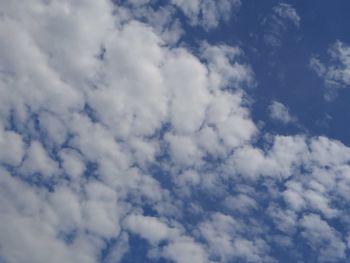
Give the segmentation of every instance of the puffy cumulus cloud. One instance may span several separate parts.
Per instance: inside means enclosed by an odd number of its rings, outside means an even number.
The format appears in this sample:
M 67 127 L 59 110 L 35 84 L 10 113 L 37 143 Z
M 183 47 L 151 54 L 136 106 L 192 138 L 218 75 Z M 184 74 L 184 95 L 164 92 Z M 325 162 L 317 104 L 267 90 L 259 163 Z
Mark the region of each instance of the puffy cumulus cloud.
M 247 237 L 247 229 L 245 229 L 244 222 L 235 220 L 233 217 L 219 213 L 214 213 L 209 220 L 202 222 L 199 226 L 200 232 L 203 237 L 209 244 L 210 250 L 209 250 L 213 257 L 219 259 L 220 262 L 230 262 L 233 260 L 242 260 L 246 262 L 272 262 L 270 258 L 267 256 L 269 248 L 263 239 L 260 238 L 259 235 L 254 236 L 254 230 L 248 235 L 253 237 L 251 239 Z
M 346 189 L 348 177 L 347 171 L 349 156 L 349 148 L 338 142 L 331 141 L 323 137 L 312 139 L 310 145 L 309 158 L 305 160 L 303 166 L 307 171 L 295 177 L 286 184 L 286 189 L 283 193 L 283 196 L 288 205 L 295 211 L 302 211 L 313 210 L 322 213 L 324 217 L 328 218 L 339 217 L 343 216 L 341 210 L 346 208 L 338 200 L 345 200 L 345 196 L 339 185 L 343 184 Z M 322 158 L 327 151 L 327 160 Z M 339 154 L 334 153 L 339 150 Z
M 348 226 L 348 212 L 347 198 L 345 192 L 348 188 L 349 148 L 339 142 L 323 137 L 310 138 L 290 136 L 286 137 L 276 137 L 271 146 L 263 150 L 250 146 L 246 146 L 236 151 L 229 161 L 227 170 L 235 182 L 241 182 L 237 180 L 236 173 L 246 180 L 257 182 L 257 178 L 262 178 L 263 186 L 266 190 L 262 190 L 260 185 L 254 189 L 260 193 L 256 197 L 254 192 L 244 191 L 237 196 L 226 198 L 224 204 L 237 219 L 246 214 L 266 214 L 274 224 L 273 228 L 284 234 L 276 237 L 276 232 L 272 231 L 271 235 L 278 240 L 280 246 L 290 249 L 295 248 L 295 238 L 302 238 L 310 248 L 316 256 L 323 249 L 322 256 L 318 256 L 318 261 L 331 262 L 339 262 L 346 257 L 346 247 L 342 230 Z M 268 209 L 264 212 L 259 209 L 265 206 L 264 199 L 267 190 Z M 242 201 L 239 206 L 235 203 L 237 199 Z M 271 184 L 270 176 L 276 177 Z M 335 219 L 339 224 L 335 225 Z
M 108 37 L 104 43 L 105 54 L 99 71 L 96 71 L 96 83 L 101 83 L 99 87 L 95 89 L 90 89 L 87 93 L 87 102 L 92 108 L 94 115 L 111 131 L 118 133 L 118 137 L 122 138 L 129 136 L 133 133 L 139 135 L 151 135 L 155 130 L 160 128 L 161 123 L 165 120 L 167 112 L 168 96 L 168 91 L 164 83 L 164 75 L 160 66 L 165 60 L 166 53 L 161 47 L 161 39 L 153 32 L 151 28 L 137 22 L 130 22 L 119 31 L 115 31 Z M 130 48 L 134 52 L 129 52 Z
M 309 214 L 304 216 L 301 220 L 301 225 L 303 229 L 302 236 L 307 239 L 308 243 L 315 249 L 319 251 L 319 254 L 317 260 L 320 262 L 337 262 L 345 258 L 345 250 L 346 246 L 336 231 L 317 215 L 313 214 Z
M 112 26 L 110 4 L 106 1 L 95 4 L 91 1 L 86 2 L 80 1 L 72 3 L 66 2 L 62 3 L 39 1 L 28 2 L 24 5 L 3 1 L 1 5 L 2 14 L 1 33 L 1 38 L 5 40 L 1 45 L 1 56 L 3 60 L 1 71 L 1 90 L 6 96 L 2 96 L 2 113 L 6 115 L 9 110 L 13 110 L 16 117 L 23 121 L 26 116 L 28 107 L 35 111 L 42 108 L 63 114 L 72 109 L 81 109 L 84 103 L 81 91 L 77 91 L 77 87 L 82 87 L 87 76 L 94 74 L 95 70 L 98 65 L 93 54 L 97 55 L 101 44 L 100 40 L 108 30 L 108 25 Z M 94 23 L 86 17 L 96 17 Z M 11 92 L 4 90 L 10 86 Z M 81 59 L 71 59 L 76 56 Z M 30 96 L 28 96 L 28 90 L 30 90 Z M 77 9 L 82 10 L 77 13 Z
M 59 234 L 71 233 L 73 227 L 77 225 L 81 219 L 79 206 L 76 195 L 67 189 L 58 190 L 56 194 L 50 194 L 46 191 L 35 187 L 31 187 L 15 178 L 5 171 L 1 169 L 1 210 L 2 212 L 0 217 L 1 225 L 0 229 L 1 233 L 0 244 L 1 242 L 1 258 L 7 262 L 59 262 L 63 260 L 67 262 L 74 262 L 78 261 L 87 262 L 95 262 L 99 248 L 103 245 L 101 241 L 92 236 L 86 236 L 83 231 L 77 229 L 76 236 L 76 241 L 71 246 L 66 243 L 63 238 L 59 238 Z
M 265 43 L 269 46 L 276 48 L 282 45 L 283 38 L 285 34 L 288 30 L 295 29 L 299 29 L 301 19 L 296 10 L 292 5 L 284 3 L 279 3 L 272 8 L 272 13 L 263 20 L 262 24 L 264 27 L 264 34 L 263 39 Z
M 22 173 L 30 175 L 34 174 L 39 173 L 46 177 L 52 176 L 56 174 L 57 172 L 58 167 L 56 162 L 49 157 L 46 151 L 41 143 L 37 141 L 32 141 L 27 151 L 25 160 L 24 160 L 22 166 L 21 164 Z
M 247 194 L 241 193 L 240 194 L 234 195 L 229 196 L 224 199 L 223 204 L 228 210 L 229 211 L 234 212 L 238 211 L 239 213 L 246 214 L 250 213 L 251 211 L 256 209 L 257 207 L 257 203 L 254 198 Z
M 297 171 L 300 166 L 300 163 L 304 161 L 308 157 L 307 146 L 304 137 L 276 136 L 270 148 L 264 152 L 262 149 L 254 147 L 250 144 L 238 149 L 231 157 L 227 163 L 227 167 L 228 173 L 235 174 L 239 174 L 245 177 L 254 179 L 260 176 L 269 176 L 282 178 L 286 178 L 293 175 Z
M 175 56 L 170 57 L 167 64 L 165 67 L 165 77 L 169 83 L 169 89 L 173 98 L 170 103 L 170 114 L 171 122 L 175 131 L 179 133 L 191 133 L 199 129 L 204 119 L 206 109 L 211 97 L 207 85 L 207 69 L 195 58 L 191 56 L 186 52 L 179 50 L 179 53 L 174 54 Z
M 178 235 L 176 228 L 173 230 L 163 223 L 157 218 L 153 217 L 138 215 L 130 215 L 126 220 L 126 224 L 128 229 L 129 229 L 134 233 L 138 234 L 147 240 L 152 243 L 158 243 L 169 238 L 172 235 Z
M 289 110 L 286 106 L 281 103 L 273 100 L 269 106 L 269 110 L 270 118 L 274 120 L 279 121 L 285 124 L 289 123 L 297 121 L 296 120 L 296 118 L 290 114 Z
M 203 263 L 209 262 L 207 253 L 206 252 L 202 246 L 194 242 L 191 238 L 185 238 L 187 237 L 179 239 L 177 241 L 166 246 L 162 252 L 162 255 L 167 258 L 168 258 L 174 262 L 179 263 L 192 263 L 190 262 L 198 263 L 205 262 Z
M 131 232 L 139 235 L 150 243 L 153 247 L 148 256 L 153 259 L 160 258 L 167 258 L 175 262 L 181 263 L 194 262 L 209 262 L 207 254 L 203 246 L 192 238 L 186 235 L 181 228 L 174 226 L 170 227 L 159 219 L 154 217 L 138 215 L 131 215 L 126 218 L 126 226 Z M 167 243 L 166 245 L 162 246 L 156 245 L 163 241 Z
M 173 196 L 172 190 L 166 188 L 153 176 L 151 168 L 162 153 L 170 156 L 169 165 L 175 167 L 192 166 L 199 167 L 206 162 L 202 159 L 209 154 L 225 154 L 232 148 L 249 141 L 256 131 L 244 101 L 246 95 L 240 89 L 241 83 L 252 79 L 250 68 L 235 61 L 241 54 L 236 47 L 205 45 L 201 52 L 206 63 L 184 48 L 171 48 L 166 45 L 173 42 L 163 29 L 153 26 L 171 13 L 170 9 L 153 21 L 149 19 L 144 23 L 135 21 L 148 12 L 115 5 L 108 1 L 67 1 L 59 2 L 34 0 L 21 5 L 7 1 L 1 1 L 1 35 L 4 40 L 0 46 L 1 64 L 1 162 L 2 166 L 1 193 L 1 258 L 7 262 L 54 262 L 61 259 L 67 262 L 98 262 L 102 257 L 113 262 L 113 255 L 120 260 L 128 247 L 128 232 L 138 234 L 153 244 L 165 240 L 169 244 L 154 251 L 153 256 L 166 257 L 179 262 L 206 262 L 207 256 L 204 247 L 185 231 L 180 222 L 171 227 L 154 217 L 141 216 L 145 205 L 152 208 L 159 215 L 181 218 L 181 205 Z M 177 185 L 200 184 L 200 176 L 194 169 L 193 174 L 184 173 Z M 232 3 L 213 5 L 216 15 Z M 214 150 L 208 143 L 208 138 L 217 144 Z M 176 38 L 177 28 L 168 32 Z M 132 2 L 136 6 L 144 6 L 145 2 Z M 236 84 L 225 90 L 230 80 Z M 108 241 L 117 239 L 116 245 L 109 245 Z M 108 247 L 107 255 L 100 254 Z M 214 53 L 221 55 L 217 59 Z
M 123 262 L 123 256 L 135 253 L 134 235 L 145 241 L 145 261 L 167 260 L 180 263 L 193 262 L 279 262 L 274 247 L 278 242 L 279 249 L 299 250 L 295 240 L 308 244 L 313 254 L 322 249 L 324 261 L 337 261 L 345 258 L 348 252 L 341 230 L 349 230 L 348 204 L 350 185 L 350 148 L 340 142 L 324 137 L 270 135 L 262 134 L 250 115 L 251 101 L 243 88 L 255 85 L 253 70 L 244 62 L 244 54 L 240 47 L 202 42 L 192 53 L 183 45 L 176 45 L 181 27 L 172 23 L 175 5 L 195 17 L 194 23 L 211 27 L 218 23 L 218 14 L 226 16 L 226 11 L 238 6 L 239 1 L 173 1 L 172 6 L 146 17 L 149 10 L 156 12 L 150 1 L 60 1 L 32 0 L 19 4 L 14 1 L 1 1 L 0 90 L 0 261 L 12 263 L 68 262 Z M 278 118 L 286 119 L 283 106 Z M 279 16 L 290 19 L 292 13 L 284 16 L 275 10 Z
M 331 45 L 328 51 L 329 56 L 329 60 L 326 62 L 322 62 L 317 56 L 310 58 L 310 66 L 313 71 L 320 77 L 324 80 L 325 85 L 327 89 L 325 96 L 325 98 L 329 100 L 334 98 L 337 93 L 337 88 L 347 88 L 350 84 L 350 46 L 340 41 L 338 41 Z
M 150 0 L 112 0 L 119 6 L 114 11 L 118 16 L 118 20 L 123 23 L 134 20 L 145 22 L 149 25 L 166 41 L 168 45 L 172 45 L 176 44 L 184 33 L 182 26 L 182 21 L 177 17 L 175 15 L 178 9 L 168 1 Z
M 207 43 L 208 42 L 203 42 L 201 46 L 201 58 L 205 60 L 209 69 L 209 73 L 210 89 L 213 90 L 224 86 L 228 88 L 242 87 L 244 85 L 254 86 L 254 74 L 249 65 L 236 61 L 244 54 L 242 50 L 237 46 L 219 45 L 214 46 Z
M 1 129 L 0 132 L 0 159 L 2 163 L 2 164 L 6 164 L 15 166 L 19 165 L 22 161 L 25 151 L 24 146 L 25 148 L 25 145 L 21 136 L 17 133 L 12 131 L 8 131 Z

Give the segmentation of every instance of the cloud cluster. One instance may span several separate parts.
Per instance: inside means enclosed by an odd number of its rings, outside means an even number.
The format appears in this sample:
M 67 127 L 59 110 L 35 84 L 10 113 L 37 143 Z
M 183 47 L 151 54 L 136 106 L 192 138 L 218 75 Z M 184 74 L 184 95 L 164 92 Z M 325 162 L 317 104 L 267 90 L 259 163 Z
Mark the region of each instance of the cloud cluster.
M 117 2 L 88 0 L 58 1 L 29 0 L 25 2 L 1 1 L 0 46 L 0 191 L 0 261 L 9 263 L 74 262 L 92 263 L 103 262 L 120 262 L 134 251 L 132 239 L 136 236 L 145 242 L 145 258 L 151 262 L 163 259 L 178 263 L 233 262 L 279 262 L 274 248 L 298 254 L 296 242 L 307 245 L 320 262 L 338 262 L 346 258 L 348 250 L 347 240 L 350 220 L 347 214 L 350 185 L 350 148 L 337 141 L 325 137 L 289 136 L 262 134 L 250 115 L 251 102 L 244 88 L 255 84 L 253 71 L 244 61 L 244 54 L 238 46 L 217 45 L 201 42 L 194 53 L 181 45 L 174 45 L 179 27 L 154 27 L 155 20 L 139 21 L 147 1 L 129 1 L 128 6 Z M 237 5 L 240 1 L 175 1 L 185 14 L 194 14 L 200 18 L 192 23 L 202 23 L 208 15 L 207 27 L 216 25 L 218 14 Z M 285 108 L 275 102 L 272 113 L 281 121 L 291 118 Z
M 34 0 L 23 4 L 7 1 L 1 2 L 2 18 L 0 33 L 2 37 L 0 52 L 2 58 L 1 69 L 1 186 L 1 259 L 7 262 L 97 262 L 102 258 L 111 258 L 109 254 L 122 258 L 108 243 L 115 239 L 119 240 L 115 248 L 125 252 L 127 242 L 126 233 L 128 229 L 153 242 L 157 239 L 144 232 L 142 224 L 135 228 L 136 216 L 149 227 L 153 222 L 142 216 L 144 206 L 149 206 L 160 216 L 180 217 L 182 212 L 173 196 L 172 189 L 164 188 L 154 176 L 151 168 L 157 164 L 156 157 L 169 155 L 168 163 L 176 169 L 202 165 L 204 156 L 210 154 L 223 154 L 249 140 L 256 130 L 244 105 L 244 92 L 237 90 L 227 91 L 223 89 L 230 80 L 238 86 L 251 81 L 251 73 L 246 65 L 234 63 L 235 58 L 242 55 L 238 48 L 203 44 L 201 53 L 206 64 L 183 48 L 167 48 L 164 34 L 150 25 L 133 20 L 132 12 L 121 14 L 123 9 L 107 1 L 50 2 Z M 183 262 L 203 262 L 207 257 L 202 246 L 178 224 L 174 228 L 175 236 L 163 238 L 173 241 L 158 253 L 158 257 L 166 257 Z M 179 260 L 178 251 L 187 251 Z M 156 229 L 163 225 L 154 223 Z M 218 145 L 214 148 L 210 141 Z

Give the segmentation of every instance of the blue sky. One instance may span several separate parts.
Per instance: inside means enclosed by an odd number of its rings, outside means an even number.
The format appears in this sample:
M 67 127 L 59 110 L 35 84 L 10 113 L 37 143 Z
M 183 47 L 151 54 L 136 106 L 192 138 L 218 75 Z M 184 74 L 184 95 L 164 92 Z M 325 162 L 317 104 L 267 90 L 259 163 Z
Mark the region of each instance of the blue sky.
M 173 0 L 67 0 L 57 1 L 29 0 L 24 2 L 0 0 L 0 263 L 44 263 L 48 262 L 115 263 L 141 262 L 156 263 L 279 263 L 344 263 L 350 260 L 350 143 L 349 130 L 350 68 L 349 1 Z

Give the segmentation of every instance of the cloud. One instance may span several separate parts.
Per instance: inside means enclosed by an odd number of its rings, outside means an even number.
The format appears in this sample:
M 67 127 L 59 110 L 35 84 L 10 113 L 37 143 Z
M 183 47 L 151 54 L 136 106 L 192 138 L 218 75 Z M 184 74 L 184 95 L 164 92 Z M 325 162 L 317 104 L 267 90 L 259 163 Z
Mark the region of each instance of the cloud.
M 137 236 L 145 241 L 145 260 L 154 261 L 161 259 L 182 263 L 191 262 L 229 262 L 236 260 L 255 262 L 278 262 L 274 250 L 276 240 L 285 240 L 278 245 L 296 249 L 308 243 L 313 251 L 322 248 L 324 260 L 333 261 L 345 258 L 347 251 L 340 228 L 348 229 L 349 170 L 350 150 L 346 145 L 326 137 L 265 135 L 251 117 L 251 101 L 244 88 L 256 85 L 254 74 L 239 46 L 202 42 L 192 49 L 177 44 L 180 28 L 172 24 L 175 12 L 171 7 L 156 14 L 156 18 L 146 17 L 148 7 L 155 11 L 147 1 L 130 1 L 126 4 L 107 1 L 46 1 L 32 0 L 19 4 L 14 1 L 1 1 L 0 50 L 0 208 L 0 261 L 37 263 L 44 262 L 123 262 L 123 256 L 136 253 L 132 237 Z M 192 23 L 210 28 L 218 25 L 220 14 L 228 19 L 227 11 L 238 7 L 239 1 L 172 2 L 187 15 L 194 15 Z M 283 106 L 275 102 L 273 112 L 278 120 L 289 121 L 293 118 Z M 279 8 L 275 15 L 293 21 L 293 12 Z M 303 240 L 301 245 L 293 243 L 296 238 Z M 335 219 L 341 226 L 332 225 Z
M 284 3 L 280 3 L 273 8 L 273 9 L 276 14 L 282 18 L 288 19 L 289 20 L 297 27 L 299 27 L 301 18 L 300 17 L 297 12 L 295 8 L 289 4 Z
M 25 152 L 23 139 L 20 135 L 14 132 L 10 131 L 6 131 L 1 129 L 0 132 L 0 158 L 2 162 L 2 163 L 16 166 L 20 164 L 23 158 Z
M 269 106 L 269 110 L 270 118 L 273 120 L 279 121 L 285 124 L 286 124 L 297 121 L 296 120 L 296 118 L 291 115 L 287 107 L 281 103 L 273 100 Z
M 21 167 L 22 168 L 22 172 L 29 175 L 32 175 L 36 173 L 39 173 L 46 177 L 52 176 L 53 175 L 57 173 L 57 171 L 58 167 L 56 162 L 49 157 L 45 150 L 40 142 L 36 141 L 32 141 L 27 151 L 27 155 Z
M 165 224 L 159 221 L 158 218 L 141 216 L 142 215 L 130 215 L 126 221 L 127 226 L 132 232 L 137 233 L 149 241 L 154 244 L 167 239 L 172 235 L 178 235 L 176 228 L 174 230 L 170 228 Z
M 264 262 L 264 260 L 268 260 L 268 257 L 265 258 L 267 247 L 263 240 L 259 239 L 259 237 L 253 237 L 253 240 L 246 239 L 244 236 L 244 223 L 237 221 L 231 217 L 220 213 L 216 213 L 208 220 L 204 222 L 199 226 L 201 233 L 210 245 L 210 251 L 214 257 L 219 258 L 224 262 L 229 262 L 233 260 L 242 260 L 250 262 Z
M 283 37 L 288 30 L 293 29 L 297 29 L 300 27 L 300 23 L 301 19 L 296 10 L 292 5 L 284 3 L 279 3 L 272 8 L 272 14 L 264 19 L 262 23 L 265 32 L 263 38 L 264 42 L 269 46 L 274 47 L 278 47 L 282 45 Z
M 261 176 L 269 176 L 286 178 L 294 174 L 294 173 L 301 161 L 307 157 L 307 146 L 303 137 L 295 136 L 296 137 L 286 136 L 276 136 L 270 148 L 264 152 L 262 149 L 256 148 L 251 145 L 247 145 L 237 150 L 230 158 L 227 167 L 228 171 L 232 171 L 248 178 L 255 179 Z
M 144 205 L 151 206 L 159 215 L 168 216 L 180 211 L 171 193 L 149 174 L 148 168 L 162 151 L 171 156 L 170 164 L 179 167 L 186 165 L 201 165 L 203 156 L 212 153 L 228 151 L 231 146 L 235 147 L 250 139 L 256 130 L 243 103 L 245 96 L 243 92 L 230 92 L 223 90 L 232 79 L 237 89 L 244 81 L 252 79 L 249 67 L 234 60 L 242 55 L 236 47 L 203 45 L 202 52 L 207 64 L 184 48 L 170 48 L 164 44 L 169 40 L 162 30 L 134 20 L 134 12 L 112 14 L 115 7 L 109 1 L 67 2 L 33 2 L 22 5 L 2 1 L 4 19 L 0 33 L 7 40 L 1 43 L 0 54 L 3 59 L 1 65 L 1 117 L 2 145 L 12 150 L 1 152 L 1 163 L 7 165 L 10 173 L 6 172 L 0 185 L 7 189 L 3 194 L 1 225 L 1 258 L 15 262 L 54 262 L 61 259 L 67 262 L 96 262 L 107 241 L 121 237 L 114 249 L 126 251 L 129 230 L 154 242 L 162 239 L 145 231 L 150 225 L 161 226 L 157 219 L 145 221 L 145 227 L 134 225 L 136 218 L 129 216 L 128 223 L 122 223 L 122 219 L 135 210 L 142 211 Z M 182 230 L 173 230 L 179 232 L 176 237 L 164 236 L 170 242 L 168 246 L 158 250 L 158 257 L 166 257 L 182 262 L 204 262 L 207 256 L 202 246 Z M 210 135 L 217 143 L 217 149 L 213 149 L 204 141 Z M 199 184 L 199 175 L 194 180 L 187 176 L 183 180 Z M 158 135 L 167 124 L 171 129 L 163 136 Z M 122 253 L 111 249 L 110 254 L 122 259 Z M 215 61 L 212 52 L 219 54 L 221 58 Z M 12 198 L 15 192 L 22 192 L 20 196 Z M 16 233 L 5 230 L 16 227 Z M 177 256 L 179 250 L 183 251 L 181 259 Z M 15 40 L 17 44 L 14 48 L 10 43 Z M 218 73 L 223 69 L 227 72 L 222 75 Z M 224 101 L 223 105 L 216 105 L 218 101 Z M 12 29 L 18 32 L 13 36 Z
M 217 27 L 221 20 L 227 20 L 240 8 L 241 4 L 241 0 L 220 0 L 216 1 L 210 0 L 192 0 L 188 1 L 180 0 L 172 0 L 171 2 L 181 10 L 186 16 L 189 20 L 191 25 L 199 25 L 203 27 L 208 30 Z
M 181 24 L 183 23 L 192 27 L 200 27 L 207 31 L 217 28 L 222 22 L 226 22 L 236 15 L 241 6 L 241 0 L 191 0 L 187 1 L 181 0 L 162 1 L 156 0 L 129 0 L 125 1 L 119 0 L 114 0 L 120 7 L 115 11 L 121 15 L 121 19 L 126 20 L 135 19 L 145 21 L 150 25 L 165 39 L 170 43 L 176 43 L 180 36 L 184 33 Z M 175 14 L 182 14 L 179 16 L 175 16 Z
M 345 245 L 341 239 L 339 238 L 339 234 L 331 227 L 317 215 L 313 214 L 305 215 L 301 220 L 301 225 L 305 230 L 301 233 L 308 241 L 313 248 L 321 252 L 318 257 L 318 262 L 336 262 L 345 258 Z
M 350 84 L 350 47 L 346 44 L 340 41 L 338 41 L 331 45 L 328 51 L 329 55 L 329 60 L 326 62 L 322 62 L 317 56 L 310 58 L 310 66 L 313 71 L 321 78 L 322 78 L 327 89 L 325 96 L 326 99 L 330 100 L 334 98 L 337 94 L 337 89 L 342 88 L 347 88 Z
M 174 262 L 179 263 L 193 263 L 191 262 L 198 263 L 204 263 L 209 262 L 206 252 L 203 247 L 193 242 L 192 239 L 183 238 L 183 239 L 177 241 L 166 246 L 162 254 L 163 254 L 164 257 L 168 258 Z

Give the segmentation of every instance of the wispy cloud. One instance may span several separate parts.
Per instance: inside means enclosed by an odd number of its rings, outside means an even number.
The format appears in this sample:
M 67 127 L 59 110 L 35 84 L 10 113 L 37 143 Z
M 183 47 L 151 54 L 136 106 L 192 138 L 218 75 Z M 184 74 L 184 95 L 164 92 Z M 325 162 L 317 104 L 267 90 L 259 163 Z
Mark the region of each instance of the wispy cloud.
M 272 47 L 277 47 L 281 46 L 282 42 L 283 36 L 290 28 L 299 28 L 301 19 L 296 10 L 292 5 L 284 3 L 280 3 L 272 8 L 272 13 L 267 17 L 263 20 L 264 32 L 265 32 L 264 37 L 264 42 L 268 45 Z
M 269 110 L 270 118 L 273 120 L 279 121 L 285 124 L 291 123 L 296 121 L 297 120 L 296 117 L 292 116 L 289 110 L 286 106 L 281 103 L 273 100 L 269 106 Z
M 327 90 L 325 97 L 330 100 L 334 98 L 337 94 L 337 89 L 342 88 L 347 88 L 350 84 L 350 46 L 340 41 L 336 41 L 328 50 L 329 56 L 329 60 L 326 62 L 322 62 L 316 55 L 310 59 L 310 67 L 317 75 L 323 79 Z

